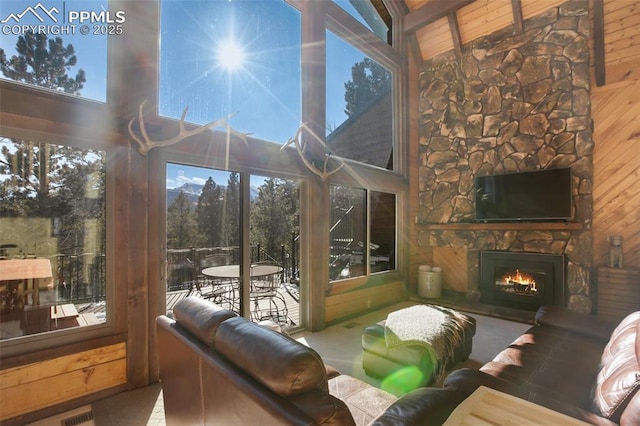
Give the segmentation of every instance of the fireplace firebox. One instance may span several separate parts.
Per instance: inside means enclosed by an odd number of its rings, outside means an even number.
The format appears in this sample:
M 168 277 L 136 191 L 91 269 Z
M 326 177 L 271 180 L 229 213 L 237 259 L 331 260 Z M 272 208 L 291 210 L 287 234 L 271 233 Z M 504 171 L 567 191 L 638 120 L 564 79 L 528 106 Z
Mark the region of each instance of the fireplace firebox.
M 565 255 L 496 251 L 481 251 L 480 256 L 480 299 L 483 303 L 535 311 L 541 306 L 547 304 L 564 306 L 565 280 Z

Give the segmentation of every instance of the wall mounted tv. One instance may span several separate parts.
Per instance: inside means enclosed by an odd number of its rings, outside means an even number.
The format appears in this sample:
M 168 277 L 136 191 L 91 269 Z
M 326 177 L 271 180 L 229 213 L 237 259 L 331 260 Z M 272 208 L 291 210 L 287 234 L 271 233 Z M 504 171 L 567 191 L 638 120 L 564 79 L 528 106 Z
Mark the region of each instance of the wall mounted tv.
M 557 168 L 542 170 L 507 174 L 475 177 L 475 197 L 476 221 L 566 221 L 572 219 L 573 215 L 572 188 L 571 168 Z

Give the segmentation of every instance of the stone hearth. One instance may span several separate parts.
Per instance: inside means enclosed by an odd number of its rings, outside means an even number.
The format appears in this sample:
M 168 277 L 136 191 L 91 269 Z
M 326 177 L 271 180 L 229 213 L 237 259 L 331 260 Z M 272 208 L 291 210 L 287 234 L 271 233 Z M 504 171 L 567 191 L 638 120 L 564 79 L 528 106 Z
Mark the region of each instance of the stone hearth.
M 483 250 L 528 251 L 538 253 L 563 254 L 567 256 L 567 305 L 572 309 L 585 312 L 592 310 L 590 269 L 591 271 L 592 161 L 593 147 L 590 108 L 589 53 L 587 41 L 589 32 L 588 1 L 573 0 L 526 21 L 524 34 L 514 35 L 511 27 L 463 45 L 461 57 L 452 50 L 425 62 L 420 77 L 420 151 L 418 223 L 455 224 L 474 221 L 474 180 L 475 176 L 560 167 L 572 167 L 575 221 L 583 226 L 564 230 L 549 230 L 542 224 L 537 228 L 519 229 L 494 227 L 461 229 L 419 229 L 418 244 L 426 250 L 441 247 L 465 248 L 467 253 L 466 265 L 469 293 L 478 292 L 479 252 Z

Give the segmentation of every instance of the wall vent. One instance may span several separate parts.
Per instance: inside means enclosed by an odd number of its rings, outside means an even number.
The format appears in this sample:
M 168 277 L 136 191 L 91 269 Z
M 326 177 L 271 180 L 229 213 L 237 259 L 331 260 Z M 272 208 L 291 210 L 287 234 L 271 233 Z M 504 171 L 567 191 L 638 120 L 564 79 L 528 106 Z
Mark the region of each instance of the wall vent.
M 94 415 L 92 410 L 84 412 L 65 419 L 61 420 L 61 426 L 77 426 L 81 425 L 84 426 L 95 425 L 94 420 Z

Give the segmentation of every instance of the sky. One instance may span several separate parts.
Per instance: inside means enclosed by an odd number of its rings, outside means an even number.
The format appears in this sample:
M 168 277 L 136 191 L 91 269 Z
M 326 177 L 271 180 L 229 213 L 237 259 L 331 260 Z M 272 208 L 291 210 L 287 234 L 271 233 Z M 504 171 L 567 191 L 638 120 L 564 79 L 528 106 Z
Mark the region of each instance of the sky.
M 229 123 L 235 129 L 281 145 L 294 136 L 301 121 L 300 40 L 301 13 L 280 0 L 163 0 L 161 4 L 161 28 L 159 78 L 159 114 L 179 119 L 185 107 L 189 107 L 186 121 L 201 124 L 231 115 Z M 75 34 L 60 35 L 65 45 L 72 43 L 79 62 L 69 74 L 74 75 L 80 67 L 85 71 L 87 81 L 82 91 L 83 96 L 102 102 L 106 102 L 107 37 L 92 32 L 105 26 L 89 22 L 90 34 L 80 34 L 80 23 L 76 23 Z M 327 123 L 334 129 L 345 120 L 344 83 L 351 79 L 351 66 L 365 57 L 362 53 L 329 33 L 327 39 L 328 64 L 327 69 Z M 27 1 L 0 0 L 0 21 L 40 4 L 50 11 L 56 8 L 59 27 L 64 25 L 73 11 L 109 12 L 111 20 L 115 19 L 118 11 L 110 8 L 106 0 Z M 9 58 L 15 51 L 15 43 L 20 34 L 18 24 L 41 24 L 32 13 L 19 17 L 19 23 L 13 19 L 1 24 L 0 44 Z M 180 171 L 168 168 L 167 187 L 190 178 L 195 181 L 203 177 Z M 347 0 L 337 0 L 338 4 L 354 16 L 358 16 Z M 125 22 L 121 24 L 123 31 L 136 31 Z M 49 19 L 45 24 L 55 23 Z
M 167 189 L 173 189 L 178 188 L 186 184 L 191 184 L 204 185 L 210 176 L 217 185 L 226 186 L 231 172 L 201 167 L 197 167 L 173 163 L 167 163 Z M 250 180 L 250 186 L 254 188 L 260 187 L 265 182 L 265 177 L 255 175 L 251 175 Z

